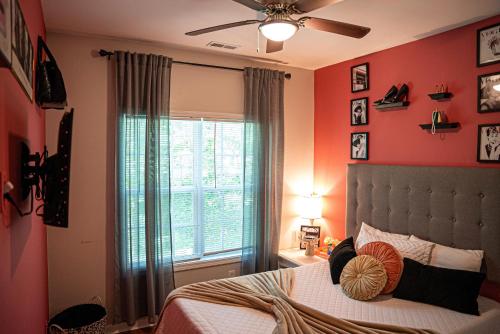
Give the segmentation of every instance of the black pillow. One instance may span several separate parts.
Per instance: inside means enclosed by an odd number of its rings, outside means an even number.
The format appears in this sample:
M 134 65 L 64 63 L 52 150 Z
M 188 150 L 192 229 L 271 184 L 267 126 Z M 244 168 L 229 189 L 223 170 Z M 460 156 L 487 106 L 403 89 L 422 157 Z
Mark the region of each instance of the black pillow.
M 484 273 L 460 270 L 456 270 L 425 265 L 410 259 L 404 257 L 404 268 L 400 282 L 393 293 L 393 297 L 430 304 L 443 307 L 464 313 L 475 315 L 479 315 L 477 300 L 481 285 L 486 276 Z
M 356 252 L 354 248 L 353 236 L 344 240 L 335 247 L 332 252 L 329 258 L 330 270 L 332 280 L 334 284 L 339 284 L 340 276 L 344 267 L 352 258 L 356 257 Z

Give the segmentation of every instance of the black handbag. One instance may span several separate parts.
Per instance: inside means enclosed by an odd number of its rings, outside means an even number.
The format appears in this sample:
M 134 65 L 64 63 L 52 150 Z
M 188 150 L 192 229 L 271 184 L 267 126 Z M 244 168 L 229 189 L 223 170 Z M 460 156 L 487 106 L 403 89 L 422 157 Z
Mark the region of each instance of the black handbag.
M 63 77 L 51 52 L 41 37 L 38 37 L 37 54 L 36 79 L 35 92 L 35 98 L 38 105 L 44 109 L 64 109 L 67 105 L 67 97 Z M 42 61 L 42 51 L 45 51 L 47 57 L 46 61 Z

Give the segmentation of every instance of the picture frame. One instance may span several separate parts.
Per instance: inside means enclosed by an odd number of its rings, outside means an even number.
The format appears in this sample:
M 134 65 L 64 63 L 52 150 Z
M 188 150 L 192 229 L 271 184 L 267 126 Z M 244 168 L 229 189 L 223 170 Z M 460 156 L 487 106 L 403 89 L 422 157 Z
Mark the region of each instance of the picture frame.
M 478 76 L 478 113 L 500 112 L 500 71 L 495 73 L 486 74 Z
M 321 226 L 307 225 L 301 225 L 300 230 L 300 232 L 305 232 L 305 239 L 311 239 L 318 238 L 318 241 L 317 246 L 320 247 L 321 240 L 320 239 Z M 305 243 L 302 241 L 300 241 L 300 249 L 302 250 L 306 249 Z
M 368 97 L 362 97 L 364 98 L 351 99 L 350 106 L 350 110 L 351 126 L 355 126 L 366 125 L 368 124 Z
M 11 5 L 11 0 L 0 0 L 0 67 L 10 67 L 11 63 L 12 49 L 12 29 L 11 16 L 12 12 Z
M 369 145 L 368 147 L 369 139 L 369 132 L 355 132 L 351 134 L 351 139 L 350 143 L 351 147 L 350 146 L 351 158 L 353 160 L 368 160 L 368 153 Z
M 11 19 L 12 23 L 12 37 L 11 70 L 23 89 L 30 100 L 33 101 L 34 57 L 34 49 L 29 34 L 28 28 L 18 0 L 12 0 L 12 15 Z
M 477 161 L 483 163 L 500 163 L 500 123 L 495 123 L 491 124 L 479 124 L 478 127 L 477 152 Z
M 364 64 L 355 65 L 351 67 L 351 92 L 354 93 L 369 90 L 369 63 L 362 63 Z
M 477 30 L 477 36 L 476 38 L 477 42 L 477 67 L 480 67 L 495 64 L 500 62 L 500 22 L 492 25 Z

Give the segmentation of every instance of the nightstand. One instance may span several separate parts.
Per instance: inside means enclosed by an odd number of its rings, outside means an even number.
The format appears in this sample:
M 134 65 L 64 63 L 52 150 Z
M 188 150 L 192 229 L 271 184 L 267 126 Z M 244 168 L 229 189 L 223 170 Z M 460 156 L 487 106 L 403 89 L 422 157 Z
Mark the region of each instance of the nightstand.
M 322 262 L 328 260 L 318 256 L 308 256 L 304 255 L 305 251 L 298 248 L 291 248 L 289 249 L 285 249 L 279 250 L 279 268 L 291 268 L 304 265 Z

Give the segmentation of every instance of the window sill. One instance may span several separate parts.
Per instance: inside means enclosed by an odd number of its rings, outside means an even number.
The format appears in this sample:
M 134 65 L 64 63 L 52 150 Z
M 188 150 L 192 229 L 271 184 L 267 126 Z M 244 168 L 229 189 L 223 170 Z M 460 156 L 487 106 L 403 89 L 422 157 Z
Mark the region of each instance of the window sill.
M 233 253 L 229 253 L 227 254 L 219 254 L 206 257 L 202 259 L 195 260 L 183 262 L 174 263 L 174 272 L 178 272 L 190 270 L 216 266 L 229 264 L 233 263 L 237 263 L 241 261 L 241 256 L 238 252 L 237 254 Z

